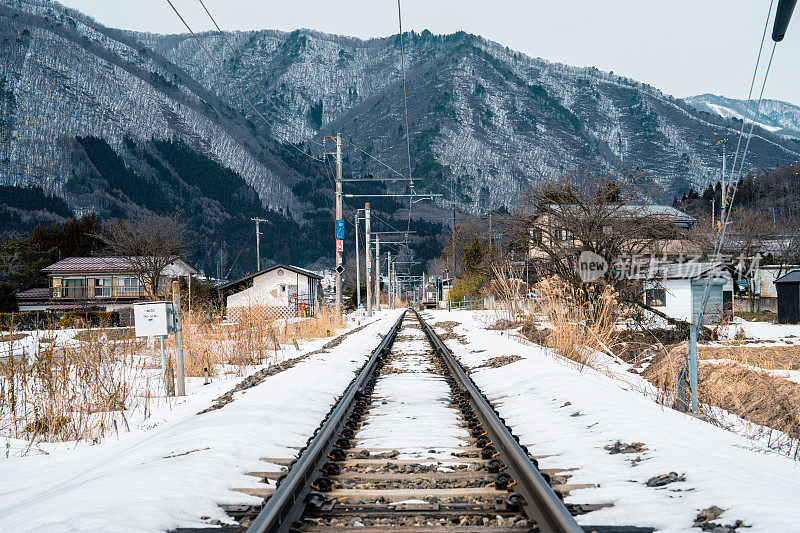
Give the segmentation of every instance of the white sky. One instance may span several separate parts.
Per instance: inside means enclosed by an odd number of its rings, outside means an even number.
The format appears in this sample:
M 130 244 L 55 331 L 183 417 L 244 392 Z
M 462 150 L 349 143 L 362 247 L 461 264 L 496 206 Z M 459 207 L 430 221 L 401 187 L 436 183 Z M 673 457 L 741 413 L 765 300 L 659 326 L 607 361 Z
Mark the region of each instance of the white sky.
M 437 34 L 462 30 L 483 36 L 528 55 L 577 66 L 593 66 L 645 82 L 679 97 L 709 92 L 736 98 L 746 98 L 770 0 L 402 0 L 404 30 L 429 30 Z M 281 29 L 311 28 L 326 32 L 366 38 L 398 33 L 396 0 L 204 0 L 223 29 Z M 108 26 L 160 33 L 180 33 L 186 30 L 164 0 L 60 0 Z M 783 42 L 778 45 L 764 98 L 775 98 L 800 104 L 800 14 L 796 13 Z M 197 0 L 172 0 L 194 29 L 210 29 L 211 25 Z M 772 25 L 771 19 L 765 49 L 768 58 Z

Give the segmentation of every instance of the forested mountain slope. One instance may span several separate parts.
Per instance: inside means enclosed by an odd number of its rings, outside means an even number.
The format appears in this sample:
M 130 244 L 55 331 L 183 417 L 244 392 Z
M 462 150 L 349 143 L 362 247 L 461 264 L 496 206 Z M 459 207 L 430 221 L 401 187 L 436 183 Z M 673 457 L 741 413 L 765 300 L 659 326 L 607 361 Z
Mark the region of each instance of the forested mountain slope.
M 196 253 L 213 272 L 216 258 L 242 246 L 251 216 L 267 212 L 281 232 L 267 232 L 264 241 L 276 259 L 307 262 L 329 254 L 332 193 L 330 166 L 317 161 L 325 150 L 317 144 L 323 135 L 342 132 L 345 137 L 344 175 L 408 173 L 403 108 L 399 36 L 364 41 L 306 30 L 231 32 L 229 37 L 273 101 L 266 99 L 217 34 L 202 34 L 201 39 L 258 109 L 285 135 L 313 157 L 309 158 L 279 139 L 225 80 L 190 36 L 146 34 L 105 28 L 88 17 L 49 0 L 0 0 L 0 186 L 0 218 L 3 234 L 28 229 L 38 221 L 61 220 L 65 214 L 95 211 L 105 219 L 146 211 L 181 213 L 194 222 L 202 244 Z M 416 216 L 440 222 L 447 216 L 450 182 L 455 181 L 460 209 L 476 214 L 511 204 L 529 185 L 589 165 L 605 170 L 644 170 L 669 200 L 692 187 L 701 189 L 718 175 L 720 138 L 734 138 L 739 124 L 733 119 L 704 113 L 645 84 L 591 68 L 577 68 L 533 58 L 464 32 L 439 37 L 427 32 L 405 33 L 411 172 L 421 189 L 444 194 L 435 207 L 417 204 Z M 799 142 L 758 128 L 747 163 L 749 167 L 767 171 L 798 159 Z M 407 206 L 388 198 L 373 202 L 386 217 L 404 218 Z M 322 243 L 301 252 L 297 238 L 285 244 L 287 230 Z M 370 185 L 370 191 L 403 191 L 405 184 Z M 434 255 L 438 245 L 423 234 L 417 243 Z M 40 187 L 41 191 L 15 196 L 20 187 Z M 373 160 L 373 156 L 387 162 L 392 171 Z M 348 199 L 350 209 L 364 202 Z

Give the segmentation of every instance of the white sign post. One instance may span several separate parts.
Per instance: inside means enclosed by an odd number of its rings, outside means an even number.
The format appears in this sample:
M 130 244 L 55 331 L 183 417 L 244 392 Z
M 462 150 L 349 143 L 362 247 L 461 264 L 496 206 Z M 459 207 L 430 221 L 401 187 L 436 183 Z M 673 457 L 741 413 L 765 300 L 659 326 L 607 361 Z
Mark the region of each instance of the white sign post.
M 164 346 L 164 338 L 169 334 L 175 332 L 175 319 L 173 309 L 173 303 L 168 301 L 158 301 L 154 302 L 137 303 L 133 305 L 134 314 L 135 334 L 138 337 L 150 337 L 155 336 L 159 337 L 160 343 L 162 377 L 164 381 L 165 394 L 168 393 L 166 374 L 166 362 Z

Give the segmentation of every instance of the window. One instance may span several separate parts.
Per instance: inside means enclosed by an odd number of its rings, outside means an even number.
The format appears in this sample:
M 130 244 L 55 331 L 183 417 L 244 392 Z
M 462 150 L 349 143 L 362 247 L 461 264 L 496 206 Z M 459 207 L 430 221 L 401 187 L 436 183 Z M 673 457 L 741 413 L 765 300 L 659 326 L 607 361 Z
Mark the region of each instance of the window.
M 666 306 L 666 293 L 665 289 L 647 289 L 646 292 L 646 304 L 651 307 L 662 307 Z
M 563 229 L 560 229 L 556 230 L 555 235 L 557 241 L 567 241 L 572 239 L 572 234 L 569 230 Z
M 86 278 L 62 278 L 62 297 L 71 298 L 86 298 Z
M 139 294 L 139 282 L 138 278 L 134 277 L 118 277 L 117 280 L 117 291 L 118 295 L 125 296 L 135 296 Z
M 94 297 L 111 297 L 111 278 L 94 278 Z

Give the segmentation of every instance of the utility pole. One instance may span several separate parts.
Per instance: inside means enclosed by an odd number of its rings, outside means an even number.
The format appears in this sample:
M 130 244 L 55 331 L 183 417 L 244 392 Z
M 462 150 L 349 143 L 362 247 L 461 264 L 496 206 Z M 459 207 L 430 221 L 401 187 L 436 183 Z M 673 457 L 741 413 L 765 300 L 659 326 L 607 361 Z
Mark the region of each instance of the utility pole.
M 355 214 L 355 249 L 356 271 L 356 281 L 357 303 L 357 309 L 361 304 L 360 275 L 359 238 L 360 225 L 359 220 L 359 211 L 360 210 L 356 209 Z
M 341 224 L 343 227 L 342 212 L 342 164 L 341 141 L 341 133 L 337 133 L 336 138 L 336 192 L 335 196 L 336 206 L 336 221 L 342 220 Z M 342 259 L 343 241 L 341 247 L 339 246 L 338 235 L 336 235 L 337 239 L 336 246 L 336 298 L 335 302 L 336 314 L 338 317 L 342 312 L 342 276 L 341 271 Z
M 372 261 L 370 246 L 370 234 L 371 230 L 370 211 L 370 203 L 365 203 L 365 253 L 366 260 L 365 264 L 366 270 L 366 315 L 370 318 L 372 315 L 371 277 Z
M 715 199 L 712 199 L 712 229 L 713 231 L 716 222 L 715 205 Z
M 489 215 L 489 239 L 490 237 L 489 248 L 489 249 L 491 253 L 492 249 L 494 242 L 494 237 L 492 231 L 492 214 L 490 210 Z
M 177 376 L 176 385 L 176 396 L 185 396 L 185 377 L 182 332 L 182 324 L 183 320 L 181 311 L 179 282 L 176 279 L 172 284 L 173 310 L 175 317 L 175 333 L 176 355 Z
M 267 222 L 266 220 L 258 218 L 250 219 L 255 222 L 256 228 L 256 267 L 255 271 L 257 272 L 261 270 L 260 255 L 260 222 Z
M 341 133 L 337 133 L 336 136 L 327 136 L 323 139 L 331 139 L 335 140 L 337 150 L 333 153 L 327 152 L 323 155 L 334 155 L 336 162 L 335 193 L 335 255 L 336 259 L 335 282 L 335 308 L 337 316 L 342 314 L 342 257 L 344 249 L 344 235 L 345 231 L 342 209 L 342 154 Z
M 451 175 L 451 192 L 452 214 L 451 246 L 451 260 L 452 266 L 451 283 L 452 287 L 452 281 L 455 275 L 455 241 L 456 219 L 455 189 L 455 177 Z
M 391 251 L 387 251 L 387 275 L 388 279 L 387 296 L 388 303 L 389 308 L 393 308 L 393 304 L 394 302 L 392 290 L 393 289 L 393 285 L 391 269 Z
M 720 221 L 721 219 L 724 224 L 725 210 L 727 203 L 726 169 L 726 165 L 727 149 L 728 139 L 723 139 L 716 144 L 722 144 L 723 151 L 722 154 L 722 168 L 721 191 Z
M 375 267 L 375 310 L 379 312 L 381 308 L 380 303 L 380 279 L 381 275 L 380 264 L 380 235 L 375 234 L 375 260 L 376 258 Z

